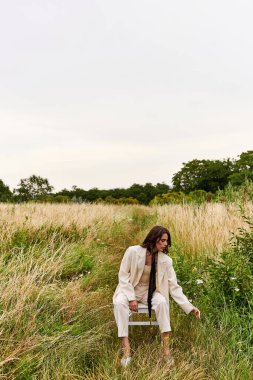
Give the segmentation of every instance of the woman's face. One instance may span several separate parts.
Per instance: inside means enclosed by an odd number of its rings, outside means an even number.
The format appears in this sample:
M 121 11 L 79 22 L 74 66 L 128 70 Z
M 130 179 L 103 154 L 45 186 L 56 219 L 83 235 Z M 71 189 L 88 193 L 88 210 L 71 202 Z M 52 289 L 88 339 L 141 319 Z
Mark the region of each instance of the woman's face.
M 164 233 L 160 239 L 158 239 L 156 243 L 156 247 L 157 251 L 162 251 L 162 253 L 168 244 L 168 234 L 166 233 Z

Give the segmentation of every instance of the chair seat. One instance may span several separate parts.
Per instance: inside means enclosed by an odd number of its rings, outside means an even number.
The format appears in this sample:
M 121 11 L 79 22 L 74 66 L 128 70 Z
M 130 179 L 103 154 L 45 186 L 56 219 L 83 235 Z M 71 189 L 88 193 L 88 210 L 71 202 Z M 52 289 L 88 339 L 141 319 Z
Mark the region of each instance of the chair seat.
M 140 302 L 138 302 L 138 308 L 147 309 L 148 309 L 148 305 L 144 304 Z
M 148 320 L 150 321 L 132 321 L 132 315 L 135 314 L 148 314 L 148 305 L 146 305 L 142 303 L 138 302 L 138 312 L 132 311 L 129 312 L 129 320 L 128 325 L 133 326 L 140 325 L 144 326 L 147 325 L 151 326 L 152 325 L 158 325 L 158 323 L 155 319 L 155 321 Z M 154 310 L 152 310 L 152 313 L 154 313 Z
M 142 303 L 139 303 L 138 301 L 138 312 L 132 311 L 130 312 L 134 314 L 143 313 L 148 313 L 148 305 L 146 305 Z

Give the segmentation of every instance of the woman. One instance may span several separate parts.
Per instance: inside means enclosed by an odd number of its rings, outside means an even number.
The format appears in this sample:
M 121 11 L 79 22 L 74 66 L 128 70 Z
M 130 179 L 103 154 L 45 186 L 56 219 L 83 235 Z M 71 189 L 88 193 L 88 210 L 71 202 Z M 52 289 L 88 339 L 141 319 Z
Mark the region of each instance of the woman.
M 169 346 L 169 332 L 171 331 L 169 311 L 169 293 L 176 302 L 187 314 L 191 313 L 198 319 L 200 319 L 200 311 L 192 305 L 184 294 L 181 287 L 177 283 L 176 275 L 172 263 L 172 259 L 167 254 L 168 248 L 171 244 L 170 232 L 165 227 L 159 226 L 154 226 L 149 232 L 141 245 L 130 246 L 126 251 L 121 262 L 119 273 L 119 283 L 113 296 L 114 312 L 115 319 L 118 327 L 118 336 L 122 341 L 123 356 L 120 363 L 124 366 L 127 366 L 131 360 L 130 346 L 128 338 L 128 332 L 129 310 L 134 311 L 138 311 L 138 302 L 147 304 L 149 309 L 149 314 L 151 317 L 151 307 L 155 311 L 161 334 L 163 353 L 165 359 L 173 360 L 170 353 Z

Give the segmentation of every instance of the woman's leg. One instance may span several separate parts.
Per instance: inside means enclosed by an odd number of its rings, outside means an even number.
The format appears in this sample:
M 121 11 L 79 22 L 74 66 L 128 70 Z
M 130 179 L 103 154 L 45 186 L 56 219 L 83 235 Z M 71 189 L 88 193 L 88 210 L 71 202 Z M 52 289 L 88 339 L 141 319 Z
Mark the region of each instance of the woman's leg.
M 166 356 L 170 356 L 171 354 L 169 347 L 169 340 L 170 340 L 169 336 L 169 332 L 163 332 L 162 334 L 161 332 L 161 337 L 163 349 L 163 354 Z
M 116 298 L 114 302 L 114 314 L 115 318 L 118 328 L 118 337 L 121 338 L 122 348 L 124 357 L 125 356 L 130 356 L 130 346 L 128 336 L 128 332 L 129 310 L 129 302 L 127 298 L 123 293 L 119 293 Z
M 152 309 L 155 310 L 157 320 L 160 328 L 161 334 L 161 338 L 163 350 L 163 353 L 165 357 L 170 357 L 171 355 L 169 348 L 169 332 L 171 331 L 170 320 L 169 311 L 169 307 L 164 296 L 160 293 L 156 291 L 155 291 L 152 298 Z
M 170 320 L 169 311 L 169 307 L 165 298 L 162 294 L 156 291 L 155 291 L 153 295 L 151 303 L 152 303 L 152 309 L 155 311 L 158 324 L 159 324 L 160 330 L 163 335 L 161 336 L 168 336 L 168 334 L 163 334 L 168 332 L 171 331 Z
M 127 337 L 123 337 L 121 338 L 122 342 L 122 349 L 123 355 L 124 357 L 128 357 L 131 356 L 131 351 L 130 347 L 129 338 Z

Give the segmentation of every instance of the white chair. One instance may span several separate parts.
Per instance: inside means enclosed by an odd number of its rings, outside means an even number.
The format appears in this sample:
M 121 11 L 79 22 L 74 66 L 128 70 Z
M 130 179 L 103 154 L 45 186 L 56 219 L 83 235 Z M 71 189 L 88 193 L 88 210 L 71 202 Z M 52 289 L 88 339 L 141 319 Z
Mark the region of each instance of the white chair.
M 142 325 L 142 326 L 146 325 L 151 326 L 158 325 L 158 323 L 155 319 L 155 321 L 134 321 L 132 318 L 134 314 L 144 314 L 144 313 L 148 314 L 148 306 L 144 304 L 140 303 L 138 303 L 138 312 L 133 311 L 129 311 L 129 320 L 128 325 L 131 326 Z M 154 312 L 154 310 L 152 310 L 152 315 Z

